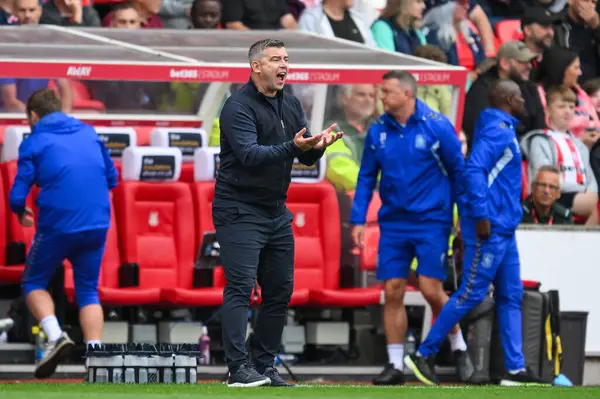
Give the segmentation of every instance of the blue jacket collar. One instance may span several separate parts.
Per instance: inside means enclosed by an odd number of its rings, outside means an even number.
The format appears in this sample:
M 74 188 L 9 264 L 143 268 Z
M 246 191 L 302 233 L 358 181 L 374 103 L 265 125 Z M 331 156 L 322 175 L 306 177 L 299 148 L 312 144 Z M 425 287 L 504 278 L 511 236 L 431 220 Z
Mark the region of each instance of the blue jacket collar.
M 519 119 L 508 113 L 500 109 L 491 107 L 482 111 L 483 116 L 487 117 L 487 119 L 499 119 L 504 122 L 510 125 L 514 128 L 520 123 Z
M 432 111 L 425 103 L 418 99 L 416 99 L 415 108 L 415 112 L 408 118 L 407 125 L 419 122 L 425 120 L 427 115 Z M 386 112 L 382 115 L 382 119 L 383 119 L 385 123 L 391 124 L 393 126 L 400 126 L 393 116 Z

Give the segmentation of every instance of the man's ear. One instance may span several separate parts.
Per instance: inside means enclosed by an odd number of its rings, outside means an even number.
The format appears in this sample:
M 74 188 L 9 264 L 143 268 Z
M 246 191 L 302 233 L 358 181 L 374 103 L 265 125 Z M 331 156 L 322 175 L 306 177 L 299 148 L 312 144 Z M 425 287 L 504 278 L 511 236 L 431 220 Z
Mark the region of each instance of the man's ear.
M 251 66 L 253 72 L 258 73 L 261 71 L 261 66 L 260 61 L 255 60 L 257 61 L 252 61 Z

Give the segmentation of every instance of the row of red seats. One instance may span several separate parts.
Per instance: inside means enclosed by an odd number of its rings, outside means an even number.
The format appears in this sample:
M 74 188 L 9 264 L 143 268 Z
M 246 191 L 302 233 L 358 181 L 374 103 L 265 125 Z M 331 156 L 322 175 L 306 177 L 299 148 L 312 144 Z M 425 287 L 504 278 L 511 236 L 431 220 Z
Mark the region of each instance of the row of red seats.
M 103 261 L 99 289 L 102 303 L 112 306 L 137 305 L 185 306 L 217 306 L 221 304 L 224 280 L 221 268 L 214 269 L 214 287 L 193 288 L 193 267 L 203 233 L 214 230 L 211 215 L 211 205 L 214 189 L 214 182 L 182 182 L 156 183 L 133 181 L 122 181 L 113 192 L 114 211 Z M 340 256 L 340 224 L 337 197 L 332 186 L 326 182 L 312 184 L 291 184 L 287 205 L 297 218 L 300 213 L 303 223 L 293 223 L 293 229 L 296 239 L 295 262 L 295 283 L 291 306 L 352 307 L 380 304 L 381 287 L 339 289 Z M 6 214 L 0 215 L 0 224 L 8 226 L 4 237 L 0 237 L 0 281 L 19 283 L 24 265 L 6 265 L 6 247 L 23 242 L 28 250 L 36 228 L 22 228 L 5 203 Z M 139 286 L 123 288 L 119 285 L 119 268 L 125 264 L 137 264 L 139 268 Z M 16 173 L 16 161 L 1 164 L 4 195 L 0 195 L 0 200 L 5 202 Z M 68 297 L 73 300 L 74 291 L 70 266 L 66 265 L 65 286 Z M 34 209 L 35 189 L 28 199 L 28 205 Z

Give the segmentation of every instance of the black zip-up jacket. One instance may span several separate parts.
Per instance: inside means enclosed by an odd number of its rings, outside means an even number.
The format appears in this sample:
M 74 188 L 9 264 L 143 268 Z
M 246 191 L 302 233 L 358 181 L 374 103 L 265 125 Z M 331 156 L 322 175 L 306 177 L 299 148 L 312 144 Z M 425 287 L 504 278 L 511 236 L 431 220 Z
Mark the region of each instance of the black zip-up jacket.
M 304 112 L 299 100 L 288 92 L 280 91 L 277 95 L 277 101 L 272 101 L 259 91 L 251 79 L 247 84 L 228 98 L 221 112 L 220 118 L 221 140 L 220 165 L 216 181 L 213 207 L 230 206 L 242 203 L 258 208 L 273 216 L 278 216 L 284 212 L 288 188 L 291 181 L 291 170 L 295 156 L 304 165 L 310 166 L 320 159 L 325 151 L 312 149 L 303 153 L 293 142 L 295 134 L 306 127 L 305 138 L 310 136 Z M 278 110 L 274 104 L 278 104 Z

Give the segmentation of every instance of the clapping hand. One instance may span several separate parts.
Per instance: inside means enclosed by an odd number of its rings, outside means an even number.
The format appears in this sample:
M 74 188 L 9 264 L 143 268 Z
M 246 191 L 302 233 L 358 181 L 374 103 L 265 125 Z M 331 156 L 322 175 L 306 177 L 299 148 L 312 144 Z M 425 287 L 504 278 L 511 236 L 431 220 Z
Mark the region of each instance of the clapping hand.
M 322 137 L 320 141 L 314 146 L 315 149 L 320 150 L 324 150 L 335 142 L 343 137 L 343 132 L 331 133 L 338 125 L 334 123 L 322 132 L 321 132 L 320 136 Z

